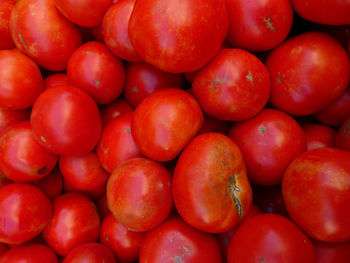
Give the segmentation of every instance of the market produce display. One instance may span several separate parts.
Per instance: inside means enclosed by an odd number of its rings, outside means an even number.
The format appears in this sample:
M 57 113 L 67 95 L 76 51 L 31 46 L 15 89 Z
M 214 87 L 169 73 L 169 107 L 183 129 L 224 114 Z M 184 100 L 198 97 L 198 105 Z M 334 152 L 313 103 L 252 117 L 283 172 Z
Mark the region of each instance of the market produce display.
M 350 2 L 341 0 L 15 0 L 0 0 L 0 263 L 336 263 L 350 263 Z

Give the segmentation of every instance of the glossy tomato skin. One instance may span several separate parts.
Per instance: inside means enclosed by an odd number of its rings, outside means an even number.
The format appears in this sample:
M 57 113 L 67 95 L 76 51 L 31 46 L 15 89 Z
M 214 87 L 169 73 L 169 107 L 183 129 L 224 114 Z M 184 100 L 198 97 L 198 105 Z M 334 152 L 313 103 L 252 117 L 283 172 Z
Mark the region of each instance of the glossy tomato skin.
M 49 76 L 44 79 L 44 88 L 45 90 L 53 87 L 60 86 L 70 85 L 71 84 L 68 79 L 67 74 L 63 73 L 57 73 Z
M 73 263 L 77 262 L 92 263 L 100 262 L 105 263 L 116 263 L 116 261 L 113 254 L 110 249 L 106 246 L 102 244 L 98 243 L 94 243 L 90 242 L 92 243 L 87 243 L 81 244 L 75 247 L 71 250 L 70 251 L 63 261 L 63 263 Z
M 18 49 L 31 58 L 42 67 L 48 70 L 55 71 L 65 70 L 67 61 L 75 49 L 81 45 L 82 40 L 79 30 L 62 15 L 56 8 L 53 0 L 26 0 L 24 1 L 19 1 L 15 6 L 11 14 L 10 27 L 12 37 Z
M 159 161 L 168 161 L 174 159 L 199 130 L 203 122 L 203 114 L 198 103 L 193 96 L 182 90 L 171 88 L 159 90 L 149 95 L 139 104 L 135 110 L 131 125 L 131 132 L 136 144 L 144 155 L 152 159 Z
M 31 239 L 43 231 L 43 230 L 50 221 L 52 214 L 52 206 L 48 197 L 36 186 L 25 184 L 12 183 L 1 187 L 0 190 L 0 242 L 8 244 L 17 244 L 25 242 Z
M 119 116 L 110 122 L 103 130 L 101 138 L 97 147 L 97 154 L 100 161 L 105 170 L 111 173 L 123 162 L 132 158 L 141 157 L 142 155 L 139 149 L 136 145 L 131 133 L 131 123 L 134 112 L 129 112 Z
M 228 29 L 228 16 L 224 0 L 186 1 L 180 1 L 172 0 L 168 1 L 154 0 L 148 0 L 144 1 L 136 1 L 129 23 L 129 34 L 131 41 L 139 55 L 147 62 L 164 71 L 173 72 L 188 72 L 197 70 L 209 62 L 219 50 L 226 36 Z
M 307 32 L 294 37 L 286 41 L 269 53 L 265 64 L 269 71 L 271 79 L 271 94 L 270 101 L 275 107 L 285 111 L 290 114 L 295 115 L 309 115 L 317 112 L 332 102 L 344 92 L 348 84 L 349 80 L 350 65 L 348 56 L 342 46 L 335 40 L 327 34 L 315 32 Z
M 309 0 L 311 1 L 296 0 L 292 0 L 292 5 L 293 3 L 294 8 L 299 15 L 305 19 L 310 21 L 322 24 L 333 25 L 343 25 L 350 24 L 350 15 L 349 17 L 350 9 L 350 4 L 348 1 L 336 0 L 330 1 L 332 2 L 325 1 Z
M 111 212 L 118 222 L 122 224 L 129 229 L 136 231 L 147 231 L 155 227 L 165 220 L 172 208 L 171 181 L 170 175 L 166 168 L 154 161 L 144 158 L 133 158 L 121 164 L 112 174 L 107 184 L 107 194 L 108 206 Z
M 344 242 L 325 242 L 314 240 L 313 239 L 313 244 L 316 250 L 318 256 L 318 260 L 317 263 L 348 263 L 350 258 L 350 241 Z
M 1 0 L 0 3 L 0 20 L 2 21 L 0 25 L 0 50 L 5 49 L 10 49 L 14 47 L 15 47 L 15 45 L 12 39 L 9 24 L 10 24 L 10 20 L 11 12 L 13 8 L 15 5 L 15 1 L 13 0 Z
M 350 116 L 339 128 L 336 135 L 335 141 L 336 147 L 347 151 L 350 151 Z
M 229 43 L 234 47 L 240 48 L 253 51 L 263 51 L 271 49 L 281 43 L 287 36 L 292 26 L 293 18 L 293 10 L 289 0 L 248 1 L 240 0 L 227 0 L 226 2 L 229 15 L 230 24 L 228 36 Z
M 9 110 L 2 108 L 0 108 L 0 135 L 10 126 L 14 124 L 22 121 L 29 120 L 31 111 L 29 109 L 23 110 Z
M 131 111 L 133 110 L 133 108 L 123 97 L 119 97 L 119 98 L 111 103 L 101 106 L 100 109 L 101 116 L 102 122 L 103 127 L 104 127 L 111 121 L 120 115 Z
M 206 133 L 195 137 L 186 147 L 180 156 L 176 165 L 172 185 L 173 197 L 177 210 L 183 219 L 192 226 L 205 232 L 216 233 L 224 232 L 232 228 L 240 222 L 247 214 L 252 204 L 252 191 L 248 179 L 244 162 L 240 151 L 237 145 L 227 136 L 217 133 Z
M 109 215 L 110 214 L 111 214 L 109 209 L 107 200 L 107 196 L 106 191 L 102 196 L 97 199 L 99 200 L 96 200 L 96 206 L 97 208 L 101 219 L 103 219 Z
M 234 124 L 229 131 L 229 137 L 237 143 L 241 150 L 247 167 L 249 179 L 254 183 L 266 185 L 275 185 L 281 182 L 284 171 L 292 160 L 298 155 L 306 150 L 306 141 L 304 133 L 300 125 L 290 116 L 284 112 L 272 109 L 265 109 L 256 116 L 246 121 Z
M 111 102 L 121 94 L 123 88 L 125 77 L 125 71 L 121 60 L 111 54 L 105 45 L 99 42 L 92 41 L 84 44 L 74 51 L 67 64 L 67 75 L 72 84 L 80 88 L 90 95 L 98 104 L 106 104 Z
M 102 128 L 100 114 L 96 103 L 85 93 L 79 89 L 73 86 L 59 86 L 47 90 L 40 95 L 34 104 L 31 115 L 31 123 L 34 135 L 38 142 L 46 149 L 58 155 L 76 155 L 85 154 L 92 150 L 97 143 L 100 137 Z
M 277 263 L 281 262 L 290 263 L 296 262 L 305 263 L 317 263 L 317 256 L 314 247 L 309 239 L 293 222 L 279 215 L 271 214 L 262 214 L 251 218 L 240 225 L 230 242 L 228 249 L 228 263 L 241 263 L 262 262 Z
M 199 102 L 204 112 L 213 117 L 222 120 L 239 121 L 251 118 L 263 109 L 268 100 L 270 92 L 270 80 L 268 71 L 262 62 L 256 57 L 245 50 L 237 49 L 222 49 L 219 53 L 213 60 L 196 75 L 192 85 L 192 92 Z
M 302 127 L 304 131 L 307 143 L 307 150 L 311 150 L 317 148 L 331 147 L 335 147 L 336 130 L 325 125 L 317 124 L 304 124 Z
M 57 257 L 53 250 L 49 247 L 42 244 L 30 243 L 19 246 L 13 247 L 4 254 L 0 259 L 0 263 L 22 262 L 27 263 L 57 263 L 58 261 Z
M 45 194 L 51 199 L 53 199 L 57 197 L 62 194 L 63 190 L 63 180 L 61 175 L 58 169 L 57 168 L 53 170 L 53 171 L 43 178 L 39 180 L 32 182 L 35 185 L 42 189 Z
M 137 53 L 131 42 L 128 31 L 130 17 L 134 7 L 135 0 L 120 0 L 109 8 L 104 16 L 102 25 L 103 37 L 105 43 L 112 52 L 117 56 L 128 61 L 141 62 L 142 60 L 140 56 Z
M 35 100 L 43 90 L 43 81 L 41 73 L 38 66 L 28 57 L 18 52 L 11 50 L 0 50 L 0 107 L 2 108 L 14 110 L 26 109 L 32 106 Z M 21 72 L 21 74 L 17 73 Z
M 123 92 L 124 97 L 129 103 L 135 107 L 148 95 L 152 93 L 157 90 L 164 88 L 177 88 L 182 89 L 184 85 L 184 81 L 182 75 L 173 73 L 165 72 L 158 69 L 147 63 L 127 63 L 126 68 L 126 79 L 125 86 Z
M 282 183 L 282 193 L 288 213 L 293 221 L 298 225 L 311 237 L 318 240 L 332 242 L 340 242 L 350 240 L 350 226 L 348 223 L 350 219 L 350 212 L 347 208 L 350 201 L 350 194 L 349 190 L 350 184 L 350 153 L 345 151 L 333 148 L 321 148 L 305 152 L 297 157 L 288 167 L 284 175 Z
M 53 200 L 53 216 L 47 227 L 45 229 L 43 233 L 43 237 L 46 243 L 59 255 L 66 256 L 71 249 L 76 246 L 83 243 L 97 241 L 100 228 L 100 220 L 95 204 L 87 197 L 78 193 L 66 193 Z
M 101 226 L 100 237 L 100 242 L 106 245 L 112 250 L 118 261 L 118 263 L 124 263 L 135 262 L 139 257 L 139 253 L 141 245 L 145 235 L 148 232 L 138 232 L 129 230 L 121 224 L 110 214 L 103 221 Z
M 29 182 L 43 178 L 53 170 L 57 162 L 57 156 L 48 151 L 35 140 L 29 121 L 25 121 L 13 125 L 4 132 L 0 138 L 0 170 L 6 177 L 15 182 Z
M 207 262 L 208 263 L 216 263 L 221 262 L 222 257 L 217 240 L 212 235 L 197 230 L 191 227 L 178 217 L 171 217 L 157 228 L 147 233 L 141 247 L 139 262 L 142 263 L 170 263 L 174 262 L 193 263 Z
M 102 21 L 104 15 L 109 6 L 113 4 L 113 0 L 98 0 L 100 1 L 88 0 L 79 1 L 71 0 L 54 0 L 56 6 L 61 13 L 68 19 L 72 22 L 78 25 L 86 27 L 91 27 L 99 25 Z

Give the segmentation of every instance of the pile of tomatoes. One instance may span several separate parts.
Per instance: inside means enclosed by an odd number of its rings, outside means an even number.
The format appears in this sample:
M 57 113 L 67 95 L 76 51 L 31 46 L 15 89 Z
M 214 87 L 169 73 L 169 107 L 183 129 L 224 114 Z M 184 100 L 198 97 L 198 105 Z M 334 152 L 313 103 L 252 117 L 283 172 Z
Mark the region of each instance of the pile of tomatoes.
M 0 0 L 0 263 L 54 263 L 58 262 L 113 263 L 203 263 L 350 263 L 350 1 L 339 0 L 87 0 Z

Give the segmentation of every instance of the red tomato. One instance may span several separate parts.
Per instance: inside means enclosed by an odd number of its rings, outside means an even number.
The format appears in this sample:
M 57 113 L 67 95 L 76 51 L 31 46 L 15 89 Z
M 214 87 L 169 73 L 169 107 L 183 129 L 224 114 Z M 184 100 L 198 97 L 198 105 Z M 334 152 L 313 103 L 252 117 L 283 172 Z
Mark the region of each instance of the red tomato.
M 204 115 L 203 124 L 198 132 L 198 134 L 213 132 L 216 132 L 221 133 L 225 135 L 228 131 L 230 122 L 221 120 Z
M 254 51 L 263 51 L 271 49 L 281 43 L 287 36 L 292 26 L 293 18 L 293 10 L 289 0 L 246 1 L 244 0 L 226 0 L 230 23 L 228 38 L 229 43 L 234 47 L 242 48 Z
M 29 121 L 25 121 L 13 125 L 4 132 L 0 138 L 0 170 L 6 177 L 15 182 L 29 182 L 43 178 L 53 170 L 57 162 L 57 156 L 48 151 L 35 140 Z
M 304 131 L 306 139 L 307 145 L 307 150 L 311 150 L 317 148 L 331 147 L 335 147 L 335 144 L 336 130 L 333 129 L 327 126 L 319 124 L 306 124 L 302 126 L 302 127 Z
M 229 132 L 229 136 L 237 143 L 241 150 L 247 167 L 249 179 L 255 183 L 265 185 L 275 185 L 281 182 L 284 171 L 292 160 L 298 155 L 306 150 L 306 142 L 304 133 L 301 127 L 292 117 L 285 113 L 274 109 L 265 109 L 256 116 L 246 121 L 234 124 Z
M 350 211 L 348 208 L 350 201 L 350 153 L 333 148 L 321 148 L 305 152 L 297 157 L 288 167 L 284 175 L 282 183 L 282 192 L 286 207 L 291 218 L 297 224 L 311 237 L 322 241 L 339 242 L 350 240 Z
M 252 193 L 246 172 L 246 168 L 240 151 L 238 147 L 231 139 L 224 135 L 217 133 L 207 133 L 195 137 L 186 147 L 180 156 L 175 169 L 172 188 L 174 201 L 178 212 L 184 220 L 192 226 L 205 232 L 216 233 L 224 232 L 232 228 L 239 223 L 240 220 L 246 216 L 252 204 Z
M 100 242 L 106 245 L 112 250 L 118 261 L 118 263 L 125 263 L 137 261 L 139 255 L 139 251 L 146 232 L 138 232 L 129 230 L 121 224 L 110 214 L 103 221 L 101 226 L 100 237 Z
M 325 242 L 314 240 L 313 243 L 315 248 L 318 255 L 318 259 L 317 263 L 349 263 L 350 255 L 350 241 L 346 242 L 336 243 Z
M 171 182 L 171 178 L 167 169 L 157 162 L 143 158 L 136 158 L 123 162 L 112 174 L 107 185 L 107 197 L 109 209 L 117 221 L 129 229 L 136 231 L 147 231 L 155 227 L 165 220 L 169 214 L 172 207 Z
M 57 197 L 62 194 L 63 190 L 63 180 L 61 175 L 58 169 L 54 169 L 53 171 L 43 178 L 37 181 L 31 182 L 43 190 L 46 195 L 50 198 L 52 199 Z
M 14 183 L 0 187 L 0 242 L 8 244 L 17 244 L 25 242 L 31 239 L 40 233 L 50 221 L 52 214 L 52 206 L 50 201 L 46 195 L 37 187 L 29 184 L 20 184 Z
M 111 103 L 104 105 L 103 104 L 100 108 L 102 123 L 103 127 L 114 119 L 121 115 L 121 114 L 129 112 L 133 110 L 133 108 L 124 98 L 120 97 L 119 98 Z
M 73 86 L 59 86 L 47 90 L 42 93 L 35 102 L 31 115 L 31 123 L 34 135 L 39 143 L 48 150 L 58 155 L 75 155 L 86 154 L 94 148 L 100 137 L 102 128 L 100 114 L 96 103 L 85 93 L 79 89 Z
M 51 75 L 45 78 L 44 81 L 44 88 L 45 90 L 53 87 L 60 86 L 64 86 L 69 85 L 71 84 L 68 79 L 67 75 L 63 73 L 58 73 Z
M 152 93 L 157 90 L 164 88 L 177 88 L 182 89 L 184 84 L 183 76 L 181 74 L 177 74 L 165 72 L 158 69 L 147 63 L 127 63 L 126 68 L 126 82 L 124 87 L 123 94 L 125 98 L 129 103 L 135 107 L 148 95 Z
M 8 251 L 9 248 L 4 244 L 2 243 L 0 243 L 0 258 L 1 260 L 1 256 L 7 251 Z
M 95 201 L 101 197 L 102 195 L 106 193 L 106 185 L 102 185 L 94 188 L 88 189 L 81 189 L 80 187 L 76 187 L 72 185 L 71 185 L 69 181 L 64 181 L 64 192 L 68 193 L 71 192 L 79 193 L 87 196 L 91 199 Z
M 9 110 L 2 108 L 0 108 L 0 136 L 5 130 L 5 129 L 14 124 L 22 121 L 29 120 L 31 111 L 29 109 L 27 110 Z
M 15 1 L 13 0 L 0 0 L 0 22 L 1 20 L 0 27 L 0 50 L 5 49 L 9 49 L 15 47 L 15 45 L 12 39 L 9 26 L 10 22 L 11 11 L 15 5 Z
M 1 173 L 0 174 L 0 188 L 5 185 L 12 183 L 12 181 L 10 180 Z
M 16 247 L 13 247 L 4 254 L 0 259 L 0 263 L 37 263 L 58 263 L 57 257 L 53 250 L 47 246 L 40 244 L 30 243 L 32 244 L 27 244 Z
M 203 115 L 200 107 L 197 101 L 188 93 L 179 89 L 169 88 L 159 90 L 146 97 L 136 108 L 131 124 L 131 132 L 136 144 L 144 155 L 158 161 L 168 161 L 174 159 L 184 147 L 196 134 L 202 125 L 203 121 Z
M 135 0 L 120 0 L 109 8 L 104 16 L 102 25 L 104 42 L 113 53 L 119 57 L 128 61 L 141 62 L 142 60 L 135 50 L 132 44 L 128 33 L 129 23 L 130 17 L 134 7 Z
M 336 135 L 336 142 L 335 140 L 336 147 L 347 151 L 350 151 L 350 116 L 340 127 Z
M 104 15 L 109 6 L 113 4 L 113 0 L 84 0 L 80 1 L 72 0 L 54 0 L 56 6 L 65 17 L 74 23 L 86 27 L 90 27 L 98 25 L 101 23 Z
M 28 57 L 18 52 L 11 50 L 0 50 L 0 107 L 3 108 L 14 110 L 24 109 L 32 106 L 35 100 L 43 90 L 43 80 L 38 66 Z
M 97 154 L 100 161 L 105 170 L 111 173 L 123 162 L 132 158 L 141 157 L 142 155 L 138 147 L 137 147 L 131 134 L 131 122 L 134 112 L 129 112 L 119 116 L 111 121 L 104 129 L 100 140 L 97 149 Z
M 147 62 L 162 70 L 170 72 L 188 72 L 197 70 L 209 62 L 219 50 L 227 34 L 229 22 L 226 7 L 224 0 L 202 0 L 184 1 L 170 0 L 166 1 L 158 0 L 145 0 L 141 1 L 136 1 L 133 12 L 130 18 L 129 27 L 129 34 L 131 41 L 139 55 Z
M 286 41 L 269 53 L 266 62 L 266 66 L 269 71 L 272 85 L 270 101 L 274 106 L 291 114 L 296 115 L 309 115 L 317 112 L 332 102 L 344 92 L 348 84 L 350 75 L 350 65 L 348 56 L 342 46 L 327 34 L 314 32 L 309 32 L 297 36 Z
M 67 65 L 67 74 L 70 81 L 76 86 L 82 89 L 86 92 L 99 104 L 106 104 L 111 102 L 121 94 L 123 88 L 125 76 L 124 67 L 121 60 L 111 54 L 105 45 L 99 42 L 88 42 L 77 49 L 70 58 Z
M 293 5 L 297 13 L 302 17 L 307 20 L 318 23 L 332 25 L 341 25 L 350 24 L 350 1 L 338 0 L 327 1 L 309 0 L 308 1 L 302 0 L 292 0 Z
M 223 49 L 213 60 L 196 75 L 192 85 L 192 92 L 199 102 L 204 112 L 213 117 L 222 120 L 239 121 L 251 118 L 263 109 L 268 100 L 270 92 L 270 81 L 269 74 L 265 66 L 258 58 L 244 50 L 238 49 Z
M 221 262 L 222 258 L 217 240 L 211 235 L 192 228 L 179 218 L 170 218 L 157 228 L 147 233 L 141 247 L 139 261 L 141 263 L 146 263 L 150 262 L 155 263 L 198 263 L 202 262 L 211 263 L 216 263 Z
M 70 251 L 63 261 L 63 263 L 76 263 L 80 262 L 89 263 L 95 263 L 99 262 L 106 263 L 116 263 L 116 261 L 113 254 L 110 249 L 106 246 L 102 244 L 96 243 L 85 243 L 80 245 L 79 245 L 70 250 Z
M 73 52 L 81 43 L 81 36 L 79 30 L 72 24 L 56 9 L 54 0 L 22 0 L 17 2 L 11 14 L 10 27 L 12 37 L 18 49 L 30 57 L 42 67 L 48 70 L 55 71 L 65 70 L 67 61 Z
M 100 219 L 96 207 L 92 201 L 84 195 L 77 193 L 66 193 L 53 200 L 53 216 L 47 227 L 45 229 L 43 233 L 43 238 L 52 249 L 58 254 L 62 256 L 66 256 L 70 250 L 80 244 L 97 241 L 100 228 Z
M 110 211 L 109 209 L 107 200 L 107 196 L 106 192 L 97 200 L 96 201 L 96 205 L 99 212 L 100 218 L 103 219 L 112 213 Z M 102 232 L 102 229 L 101 230 Z
M 293 223 L 287 219 L 279 215 L 271 214 L 262 214 L 251 218 L 240 225 L 230 242 L 228 249 L 228 263 L 250 263 L 254 262 L 269 263 L 278 263 L 282 262 L 287 263 L 292 263 L 296 262 L 301 263 L 317 263 L 317 256 L 314 248 L 311 242 L 305 234 Z

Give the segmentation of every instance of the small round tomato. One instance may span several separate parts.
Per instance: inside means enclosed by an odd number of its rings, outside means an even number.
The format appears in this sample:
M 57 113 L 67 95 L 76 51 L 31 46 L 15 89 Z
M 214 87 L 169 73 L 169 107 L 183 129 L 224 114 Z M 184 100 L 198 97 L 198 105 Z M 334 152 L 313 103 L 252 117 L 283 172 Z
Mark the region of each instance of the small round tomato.
M 48 197 L 36 186 L 25 184 L 12 183 L 1 187 L 0 190 L 0 242 L 8 244 L 17 244 L 25 242 L 31 239 L 43 231 L 43 230 L 50 221 L 52 214 L 52 206 Z
M 44 91 L 35 102 L 31 114 L 31 123 L 34 135 L 38 142 L 46 149 L 58 155 L 76 155 L 85 154 L 91 151 L 97 143 L 100 137 L 102 128 L 100 114 L 96 103 L 85 93 L 79 89 L 73 86 L 59 86 Z
M 316 250 L 318 256 L 318 260 L 317 263 L 349 263 L 350 255 L 350 241 L 344 242 L 325 242 L 314 240 L 313 239 L 313 244 Z
M 15 47 L 15 45 L 12 39 L 9 26 L 10 24 L 10 20 L 11 12 L 13 8 L 15 5 L 16 1 L 12 0 L 0 0 L 0 22 L 1 20 L 0 27 L 0 50 L 5 49 L 10 49 L 14 47 Z
M 138 232 L 130 230 L 125 227 L 121 224 L 110 214 L 103 221 L 101 226 L 100 237 L 100 242 L 104 244 L 110 248 L 113 252 L 119 262 L 132 262 L 136 261 L 139 257 L 139 251 L 146 232 Z
M 182 90 L 171 88 L 167 88 L 156 91 L 145 98 L 136 108 L 131 124 L 131 132 L 136 144 L 144 155 L 152 159 L 159 161 L 169 161 L 175 158 L 189 141 L 194 137 L 202 125 L 203 121 L 203 114 L 198 103 L 193 96 Z
M 319 124 L 304 124 L 302 127 L 304 131 L 307 144 L 307 150 L 311 150 L 317 148 L 331 147 L 335 147 L 336 130 L 333 129 L 327 126 Z
M 0 108 L 0 136 L 5 130 L 5 129 L 14 124 L 22 121 L 29 120 L 31 111 L 29 109 L 23 110 L 9 110 L 2 108 Z
M 350 118 L 348 118 L 340 127 L 337 132 L 336 135 L 335 141 L 336 147 L 350 152 Z
M 64 86 L 69 85 L 71 84 L 68 79 L 68 76 L 64 73 L 57 73 L 49 76 L 44 79 L 44 90 L 54 87 L 59 86 Z
M 107 185 L 107 194 L 108 206 L 111 212 L 117 221 L 129 229 L 136 231 L 147 231 L 159 225 L 169 214 L 172 207 L 171 182 L 170 174 L 165 167 L 154 161 L 143 158 L 133 158 L 121 164 L 112 174 Z
M 28 108 L 32 106 L 35 100 L 43 90 L 43 81 L 41 73 L 38 66 L 28 57 L 18 52 L 11 50 L 0 50 L 0 107 L 13 110 L 16 110 Z
M 119 98 L 111 103 L 104 105 L 103 104 L 100 108 L 102 122 L 102 126 L 104 127 L 111 121 L 120 115 L 131 111 L 133 110 L 133 108 L 124 98 L 120 97 Z
M 246 51 L 239 49 L 222 49 L 219 53 L 208 65 L 198 72 L 194 79 L 192 86 L 192 92 L 199 102 L 204 112 L 213 117 L 222 120 L 239 121 L 251 118 L 263 109 L 268 100 L 270 92 L 270 80 L 268 71 L 262 62 L 252 54 Z
M 262 214 L 253 217 L 241 224 L 232 238 L 228 248 L 228 263 L 250 263 L 254 262 L 269 263 L 280 263 L 278 262 L 291 263 L 297 262 L 300 263 L 317 263 L 317 257 L 316 252 L 311 242 L 308 238 L 294 223 L 279 215 L 271 214 Z
M 63 190 L 63 180 L 61 175 L 58 169 L 57 168 L 53 170 L 53 171 L 43 178 L 37 181 L 31 182 L 35 185 L 42 189 L 47 196 L 52 199 L 56 198 L 57 197 L 62 194 Z
M 102 244 L 98 243 L 85 243 L 77 246 L 70 250 L 68 254 L 65 258 L 62 263 L 75 263 L 79 262 L 90 263 L 95 263 L 99 262 L 106 263 L 116 263 L 116 261 L 113 254 L 110 249 L 106 246 Z
M 178 212 L 184 220 L 192 226 L 205 232 L 216 233 L 224 232 L 232 228 L 240 222 L 247 214 L 252 204 L 252 192 L 241 153 L 237 145 L 227 136 L 217 133 L 206 133 L 196 137 L 189 143 L 181 154 L 176 165 L 173 177 L 173 184 L 172 188 L 174 201 Z
M 83 243 L 97 241 L 100 228 L 100 219 L 95 204 L 87 197 L 78 193 L 66 193 L 53 200 L 53 216 L 47 227 L 45 229 L 43 233 L 43 237 L 47 244 L 59 255 L 66 256 L 71 249 L 76 246 Z
M 218 243 L 214 236 L 197 230 L 191 227 L 179 218 L 175 217 L 176 218 L 170 218 L 158 227 L 147 233 L 141 247 L 139 261 L 141 263 L 146 263 L 150 262 L 155 263 L 166 263 L 181 262 L 185 263 L 196 262 L 216 263 L 221 262 L 222 257 Z
M 298 225 L 311 237 L 321 241 L 338 242 L 346 241 L 350 239 L 350 211 L 348 208 L 350 201 L 350 153 L 348 152 L 333 148 L 319 148 L 304 153 L 295 158 L 287 169 L 283 177 L 282 186 L 282 192 L 286 207 L 292 220 Z

